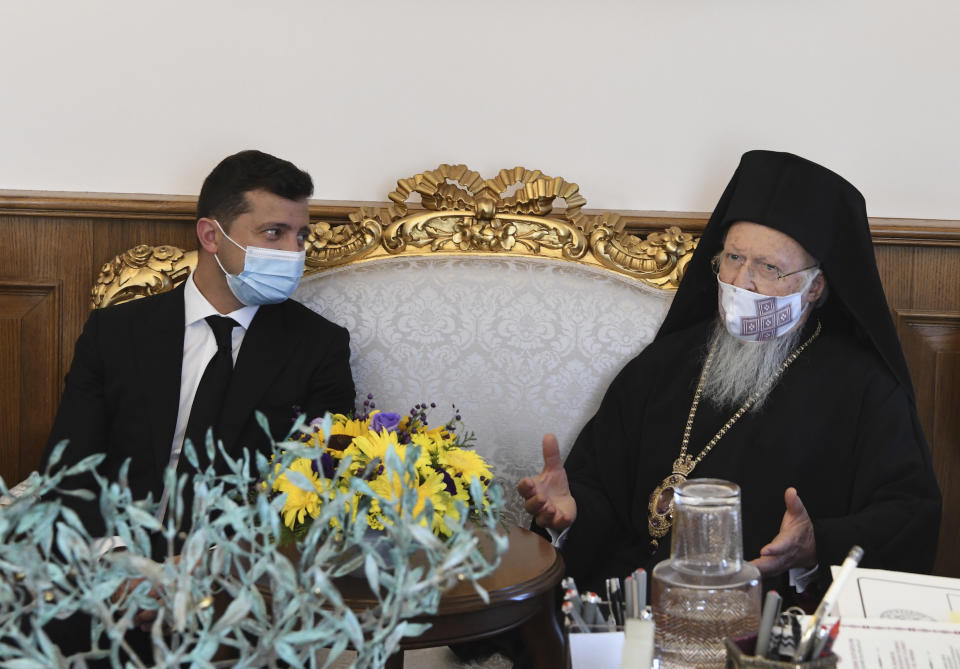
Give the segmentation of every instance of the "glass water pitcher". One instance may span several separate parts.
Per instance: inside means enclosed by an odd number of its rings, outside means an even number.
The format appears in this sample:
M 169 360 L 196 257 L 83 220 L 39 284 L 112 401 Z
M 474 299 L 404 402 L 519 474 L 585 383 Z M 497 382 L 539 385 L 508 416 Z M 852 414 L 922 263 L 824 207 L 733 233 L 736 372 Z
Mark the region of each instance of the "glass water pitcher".
M 691 479 L 677 485 L 673 496 L 674 508 L 670 558 L 654 567 L 652 578 L 652 607 L 656 625 L 655 644 L 662 669 L 683 668 L 722 669 L 725 665 L 724 637 L 734 638 L 755 633 L 759 625 L 761 606 L 761 583 L 759 569 L 743 561 L 740 489 L 735 483 L 717 479 Z

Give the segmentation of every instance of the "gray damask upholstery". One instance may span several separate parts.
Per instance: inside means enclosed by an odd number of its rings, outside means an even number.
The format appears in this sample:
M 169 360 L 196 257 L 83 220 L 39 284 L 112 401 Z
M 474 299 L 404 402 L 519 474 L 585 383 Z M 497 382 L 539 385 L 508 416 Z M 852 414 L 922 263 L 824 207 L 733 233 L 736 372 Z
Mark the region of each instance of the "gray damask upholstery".
M 451 404 L 455 403 L 468 429 L 477 434 L 476 450 L 489 460 L 507 496 L 507 521 L 524 526 L 530 523 L 514 487 L 521 478 L 541 470 L 541 435 L 554 431 L 565 456 L 581 427 L 597 409 L 603 392 L 620 368 L 652 340 L 674 293 L 654 288 L 621 274 L 572 261 L 539 258 L 465 254 L 460 256 L 405 256 L 351 264 L 304 278 L 294 298 L 351 331 L 351 363 L 359 396 L 371 393 L 378 408 L 403 412 L 419 402 L 435 402 L 434 423 L 445 422 L 451 415 Z

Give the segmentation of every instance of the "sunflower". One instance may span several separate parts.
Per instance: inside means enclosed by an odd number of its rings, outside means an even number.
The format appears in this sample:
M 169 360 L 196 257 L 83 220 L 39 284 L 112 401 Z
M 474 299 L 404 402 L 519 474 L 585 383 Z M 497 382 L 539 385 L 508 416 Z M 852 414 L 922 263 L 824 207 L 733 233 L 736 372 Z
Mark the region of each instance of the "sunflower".
M 434 508 L 433 521 L 431 529 L 437 536 L 448 537 L 452 534 L 452 528 L 446 523 L 449 521 L 457 522 L 461 519 L 455 503 L 456 498 L 444 490 L 431 496 L 430 499 Z
M 474 438 L 457 436 L 453 423 L 430 428 L 423 414 L 403 416 L 375 411 L 369 405 L 363 418 L 355 419 L 343 414 L 327 415 L 311 422 L 296 442 L 317 447 L 317 458 L 296 459 L 285 472 L 276 462 L 272 487 L 276 494 L 283 494 L 282 521 L 291 531 L 306 527 L 321 514 L 322 506 L 339 492 L 344 493 L 350 489 L 352 478 L 362 473 L 374 494 L 357 493 L 347 496 L 342 514 L 331 517 L 330 524 L 336 530 L 343 530 L 342 523 L 362 522 L 374 530 L 386 530 L 393 517 L 407 517 L 441 537 L 449 537 L 461 521 L 463 508 L 469 514 L 479 506 L 489 506 L 486 495 L 475 501 L 470 494 L 470 484 L 476 476 L 485 490 L 493 473 L 481 456 L 463 446 Z M 386 458 L 391 449 L 405 466 L 398 471 L 387 471 Z M 408 445 L 420 452 L 415 463 L 406 463 Z M 416 496 L 410 509 L 402 507 L 402 498 L 415 492 Z M 353 460 L 347 472 L 337 468 L 346 456 Z M 427 517 L 428 500 L 432 513 Z M 371 463 L 378 466 L 367 471 Z
M 389 476 L 385 474 L 370 482 L 371 489 L 386 501 L 395 502 L 400 502 L 408 485 L 412 481 L 407 481 L 397 472 L 391 472 Z M 445 486 L 442 474 L 434 471 L 422 481 L 416 484 L 417 500 L 412 511 L 413 519 L 419 518 L 424 511 L 426 500 L 430 498 L 433 503 L 439 494 L 445 491 Z M 426 520 L 421 518 L 421 524 L 426 524 Z
M 443 442 L 427 433 L 415 433 L 411 435 L 411 442 L 421 447 L 420 454 L 415 465 L 418 471 L 437 463 L 437 458 L 444 446 Z
M 324 479 L 314 472 L 311 461 L 305 458 L 298 458 L 291 463 L 288 471 L 297 472 L 307 479 L 312 485 L 314 489 L 304 489 L 289 479 L 286 472 L 277 477 L 273 484 L 273 489 L 286 495 L 282 511 L 283 520 L 285 525 L 292 530 L 296 524 L 303 523 L 306 517 L 315 518 L 319 515 L 323 500 L 322 496 L 326 491 L 326 484 Z
M 471 450 L 456 448 L 441 451 L 438 456 L 439 463 L 453 474 L 462 476 L 468 483 L 475 475 L 483 480 L 488 481 L 493 477 L 489 467 L 482 457 Z
M 348 418 L 342 414 L 335 414 L 333 418 L 331 429 L 331 435 L 335 435 L 340 434 L 355 437 L 365 434 L 369 431 L 369 420 L 361 420 Z
M 402 462 L 405 458 L 406 446 L 399 444 L 396 432 L 388 432 L 384 430 L 378 434 L 370 431 L 363 435 L 355 437 L 349 447 L 344 451 L 344 455 L 354 456 L 355 468 L 361 468 L 374 459 L 379 459 L 383 461 L 386 455 L 388 448 L 392 448 Z

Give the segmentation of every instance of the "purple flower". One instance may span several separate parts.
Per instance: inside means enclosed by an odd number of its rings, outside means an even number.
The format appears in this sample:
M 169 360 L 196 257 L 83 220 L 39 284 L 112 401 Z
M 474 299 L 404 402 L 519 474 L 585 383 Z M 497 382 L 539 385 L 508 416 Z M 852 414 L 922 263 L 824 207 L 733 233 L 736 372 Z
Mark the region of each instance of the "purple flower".
M 371 430 L 379 434 L 384 429 L 390 432 L 395 431 L 399 425 L 401 417 L 399 414 L 390 412 L 379 412 L 373 416 L 371 423 Z
M 456 487 L 455 483 L 453 479 L 447 471 L 443 471 L 443 480 L 447 492 L 452 495 L 456 495 Z
M 322 454 L 320 459 L 324 477 L 328 479 L 332 479 L 336 472 L 337 464 L 333 457 L 328 453 L 326 452 Z

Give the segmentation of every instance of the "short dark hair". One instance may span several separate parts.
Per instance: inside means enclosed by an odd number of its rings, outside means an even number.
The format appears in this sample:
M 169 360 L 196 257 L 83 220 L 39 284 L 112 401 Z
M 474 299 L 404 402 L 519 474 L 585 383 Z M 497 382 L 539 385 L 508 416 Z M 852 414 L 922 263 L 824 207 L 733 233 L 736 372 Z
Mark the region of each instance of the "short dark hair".
M 297 201 L 309 198 L 313 193 L 313 183 L 310 175 L 290 162 L 257 150 L 245 150 L 227 157 L 220 162 L 205 179 L 197 202 L 197 218 L 214 218 L 227 230 L 233 219 L 249 210 L 249 204 L 244 196 L 247 191 L 263 190 L 286 199 Z

